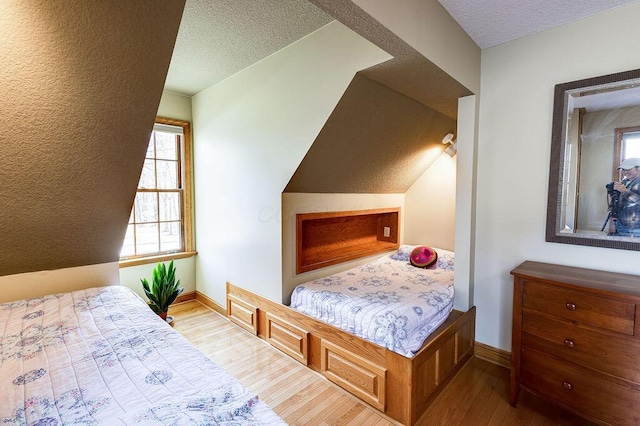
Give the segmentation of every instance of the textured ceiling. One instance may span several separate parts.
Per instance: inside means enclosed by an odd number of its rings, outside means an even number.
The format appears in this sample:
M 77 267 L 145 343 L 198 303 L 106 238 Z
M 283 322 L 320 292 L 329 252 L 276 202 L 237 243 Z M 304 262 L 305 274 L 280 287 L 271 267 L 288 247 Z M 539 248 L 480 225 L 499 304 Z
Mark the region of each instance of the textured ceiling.
M 215 84 L 287 46 L 332 21 L 332 17 L 326 14 L 306 0 L 187 0 L 165 86 L 166 90 L 191 96 Z
M 311 3 L 322 4 L 324 9 L 355 9 L 351 2 L 338 1 L 276 0 L 187 0 L 178 36 L 165 86 L 166 90 L 191 96 L 217 83 L 283 48 L 332 21 L 334 17 L 316 7 Z M 481 48 L 487 48 L 605 11 L 637 0 L 438 0 L 442 5 Z
M 438 0 L 442 5 L 476 43 L 482 49 L 487 48 L 584 18 L 614 8 L 637 1 L 637 0 L 493 0 Z

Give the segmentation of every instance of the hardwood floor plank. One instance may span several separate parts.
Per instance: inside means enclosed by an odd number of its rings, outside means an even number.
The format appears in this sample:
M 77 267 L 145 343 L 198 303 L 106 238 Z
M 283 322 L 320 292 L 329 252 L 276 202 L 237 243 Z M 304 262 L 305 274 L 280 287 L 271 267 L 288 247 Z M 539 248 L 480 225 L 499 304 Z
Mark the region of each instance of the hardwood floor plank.
M 328 380 L 319 373 L 312 371 L 272 346 L 229 321 L 224 317 L 197 301 L 193 300 L 171 306 L 170 312 L 175 318 L 174 327 L 206 355 L 236 377 L 241 383 L 254 392 L 286 422 L 291 425 L 311 425 L 387 426 L 398 424 Z M 417 424 L 422 425 L 520 425 L 535 426 L 565 425 L 570 426 L 589 426 L 593 424 L 543 400 L 523 390 L 517 407 L 511 407 L 508 403 L 509 369 L 472 357 L 435 400 Z

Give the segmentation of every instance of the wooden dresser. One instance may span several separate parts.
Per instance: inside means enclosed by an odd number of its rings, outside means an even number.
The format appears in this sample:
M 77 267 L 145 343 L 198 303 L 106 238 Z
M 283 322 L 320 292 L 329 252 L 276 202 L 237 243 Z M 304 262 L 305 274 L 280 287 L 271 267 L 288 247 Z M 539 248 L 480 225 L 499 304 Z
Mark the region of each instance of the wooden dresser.
M 514 277 L 514 288 L 510 404 L 516 406 L 521 387 L 597 423 L 617 425 L 640 425 L 640 290 L 640 276 L 629 275 L 527 261 L 510 272 Z

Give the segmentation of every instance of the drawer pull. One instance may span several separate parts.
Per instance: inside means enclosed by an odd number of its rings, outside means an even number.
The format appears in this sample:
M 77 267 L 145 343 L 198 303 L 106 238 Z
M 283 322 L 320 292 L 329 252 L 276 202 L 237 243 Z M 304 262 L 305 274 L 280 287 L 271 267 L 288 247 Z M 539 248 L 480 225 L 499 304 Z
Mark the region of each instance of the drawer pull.
M 566 308 L 571 311 L 575 311 L 577 307 L 574 303 L 566 303 Z
M 565 346 L 567 346 L 569 348 L 573 348 L 574 346 L 574 342 L 570 339 L 565 339 L 564 342 Z
M 568 382 L 564 381 L 563 383 L 563 387 L 568 390 L 572 390 L 572 384 Z

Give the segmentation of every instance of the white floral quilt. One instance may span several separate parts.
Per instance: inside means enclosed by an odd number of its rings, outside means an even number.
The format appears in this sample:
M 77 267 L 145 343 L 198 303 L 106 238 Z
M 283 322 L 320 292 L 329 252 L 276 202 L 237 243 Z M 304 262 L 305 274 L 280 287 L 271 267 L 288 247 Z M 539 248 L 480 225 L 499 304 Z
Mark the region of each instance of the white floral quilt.
M 262 425 L 285 424 L 275 413 L 230 375 L 196 349 L 182 336 L 154 314 L 136 294 L 126 287 L 111 286 L 0 304 L 0 424 L 33 425 L 117 425 L 121 424 L 166 425 Z
M 454 252 L 436 248 L 439 257 L 435 267 L 425 269 L 412 266 L 409 260 L 409 255 L 414 246 L 402 245 L 396 253 L 383 256 L 371 262 L 349 270 L 299 285 L 293 290 L 290 307 L 364 339 L 410 358 L 419 350 L 427 337 L 446 320 L 453 307 L 454 289 L 453 283 L 454 271 Z

